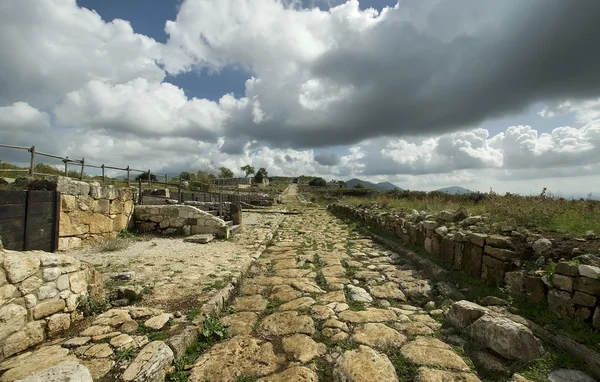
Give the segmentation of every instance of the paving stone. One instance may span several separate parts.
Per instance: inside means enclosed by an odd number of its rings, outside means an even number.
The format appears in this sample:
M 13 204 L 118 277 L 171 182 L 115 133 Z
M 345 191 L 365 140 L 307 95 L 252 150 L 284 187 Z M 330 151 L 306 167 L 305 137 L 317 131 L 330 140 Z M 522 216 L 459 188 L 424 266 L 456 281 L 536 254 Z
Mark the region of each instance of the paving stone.
M 302 363 L 308 363 L 314 358 L 324 355 L 326 351 L 326 344 L 318 343 L 311 338 L 303 334 L 296 334 L 282 339 L 282 345 L 283 349 L 287 355 Z
M 334 366 L 334 381 L 362 382 L 385 381 L 394 382 L 398 381 L 398 377 L 392 364 L 386 355 L 378 352 L 368 347 L 361 345 L 358 349 L 346 351 L 338 358 Z
M 391 310 L 373 308 L 369 308 L 365 311 L 357 311 L 347 310 L 339 314 L 340 320 L 355 323 L 378 322 L 394 321 L 397 319 L 397 315 Z
M 268 304 L 268 300 L 261 295 L 253 295 L 251 296 L 239 297 L 233 302 L 232 309 L 236 311 L 255 311 L 260 312 L 266 309 Z
M 258 379 L 258 382 L 280 382 L 284 381 L 297 382 L 317 382 L 319 381 L 318 377 L 316 373 L 310 369 L 306 367 L 297 366 L 293 366 L 284 371 L 270 376 Z
M 275 313 L 264 318 L 259 326 L 259 331 L 262 335 L 269 336 L 280 336 L 298 333 L 302 333 L 310 335 L 314 334 L 315 330 L 314 323 L 311 317 L 304 315 L 299 315 L 297 311 L 289 311 L 283 312 Z
M 407 340 L 406 336 L 402 335 L 397 331 L 381 323 L 368 323 L 355 329 L 352 338 L 355 342 L 369 346 L 382 351 L 397 349 L 401 348 Z
M 227 330 L 229 336 L 248 335 L 252 333 L 255 324 L 258 319 L 258 315 L 253 312 L 241 312 L 232 314 L 221 319 L 221 323 L 229 325 Z
M 429 337 L 420 337 L 408 343 L 401 348 L 401 354 L 406 358 L 408 362 L 421 366 L 428 366 L 439 367 L 452 370 L 461 371 L 470 371 L 469 367 L 461 357 L 454 352 L 450 346 L 437 339 Z
M 208 351 L 199 357 L 194 366 L 189 377 L 189 382 L 204 382 L 208 380 L 221 381 L 235 381 L 237 377 L 248 375 L 260 377 L 266 376 L 273 373 L 281 367 L 286 361 L 284 357 L 278 356 L 274 353 L 272 344 L 249 336 L 237 336 L 233 338 L 217 344 Z
M 281 305 L 280 308 L 282 311 L 295 310 L 300 310 L 309 308 L 316 303 L 316 301 L 310 297 L 302 297 L 297 299 L 293 300 Z

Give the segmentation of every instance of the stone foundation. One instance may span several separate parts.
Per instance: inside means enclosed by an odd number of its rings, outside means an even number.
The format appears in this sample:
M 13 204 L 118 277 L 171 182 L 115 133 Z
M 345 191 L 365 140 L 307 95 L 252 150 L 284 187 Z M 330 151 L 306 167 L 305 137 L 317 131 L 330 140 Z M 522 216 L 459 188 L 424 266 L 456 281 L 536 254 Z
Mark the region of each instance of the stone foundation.
M 530 254 L 518 249 L 517 240 L 526 241 L 539 256 L 545 240 L 534 236 L 526 239 L 519 233 L 513 230 L 502 229 L 503 235 L 486 234 L 478 231 L 483 231 L 482 217 L 477 216 L 457 218 L 458 212 L 443 211 L 434 215 L 427 215 L 414 211 L 410 214 L 391 214 L 373 210 L 335 204 L 328 207 L 330 211 L 339 216 L 353 219 L 362 223 L 373 229 L 398 238 L 405 243 L 421 246 L 428 252 L 450 264 L 454 267 L 482 280 L 489 285 L 506 288 L 511 294 L 524 294 L 536 303 L 547 303 L 549 309 L 560 316 L 580 319 L 590 323 L 595 329 L 600 329 L 600 258 L 590 255 L 579 256 L 575 261 L 557 263 L 552 275 L 543 275 L 542 272 L 522 269 L 519 267 Z
M 76 309 L 80 298 L 87 296 L 94 298 L 103 297 L 101 275 L 89 264 L 66 255 L 48 253 L 41 251 L 19 252 L 0 249 L 0 360 L 27 349 L 42 342 L 47 338 L 52 337 L 69 328 L 72 322 L 81 318 Z
M 230 233 L 229 226 L 225 221 L 215 216 L 196 207 L 188 205 L 175 205 L 147 206 L 143 205 L 134 207 L 134 220 L 135 228 L 142 232 L 152 232 L 167 235 L 182 234 L 180 235 L 213 234 L 219 238 L 228 238 Z
M 128 228 L 134 205 L 137 199 L 137 190 L 133 188 L 116 188 L 112 186 L 102 186 L 96 182 L 89 183 L 70 179 L 65 177 L 59 177 L 57 183 L 57 189 L 61 194 L 58 250 L 66 250 L 97 243 L 116 237 L 122 230 Z

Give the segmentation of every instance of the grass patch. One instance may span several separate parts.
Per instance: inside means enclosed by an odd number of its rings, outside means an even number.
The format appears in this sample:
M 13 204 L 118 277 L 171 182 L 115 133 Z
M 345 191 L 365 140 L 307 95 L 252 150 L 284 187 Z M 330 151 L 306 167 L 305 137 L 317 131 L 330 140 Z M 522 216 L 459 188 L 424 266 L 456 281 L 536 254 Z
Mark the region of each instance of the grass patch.
M 276 301 L 269 301 L 265 310 L 265 314 L 268 315 L 275 313 L 280 311 L 280 307 L 282 304 L 282 302 Z
M 523 196 L 511 194 L 501 195 L 492 192 L 483 194 L 463 195 L 449 195 L 433 192 L 403 191 L 369 198 L 355 197 L 348 197 L 342 200 L 341 204 L 360 205 L 376 202 L 380 206 L 387 210 L 398 210 L 409 212 L 414 209 L 419 211 L 436 212 L 443 210 L 455 210 L 461 207 L 466 207 L 472 215 L 489 214 L 492 223 L 497 223 L 512 219 L 520 226 L 531 228 L 535 227 L 551 231 L 562 230 L 582 235 L 588 230 L 600 232 L 600 221 L 597 217 L 600 213 L 600 201 L 591 199 L 591 195 L 586 199 L 567 199 L 547 192 L 544 188 L 539 195 Z
M 365 303 L 360 301 L 355 301 L 350 298 L 349 294 L 349 290 L 346 286 L 344 289 L 344 293 L 346 298 L 346 301 L 348 305 L 350 310 L 357 311 L 363 311 L 367 310 Z
M 117 361 L 121 363 L 125 362 L 134 358 L 135 354 L 135 349 L 132 345 L 128 347 L 124 347 L 116 349 L 115 352 L 117 359 Z
M 235 381 L 236 382 L 254 382 L 258 380 L 259 379 L 255 376 L 247 375 L 241 375 L 243 376 L 238 376 Z
M 227 276 L 222 279 L 213 281 L 213 282 L 207 285 L 203 288 L 203 291 L 219 290 L 224 288 L 230 283 L 233 278 L 233 276 Z
M 390 357 L 397 374 L 400 382 L 406 382 L 413 381 L 416 375 L 417 370 L 416 366 L 409 363 L 402 354 L 398 353 Z
M 88 296 L 84 296 L 78 298 L 77 308 L 85 317 L 92 316 L 103 313 L 111 307 L 109 300 L 105 297 L 101 300 L 94 300 Z
M 122 237 L 117 237 L 101 244 L 98 248 L 99 252 L 113 252 L 123 250 L 129 247 L 132 243 L 130 239 Z
M 195 307 L 191 309 L 186 313 L 186 317 L 188 321 L 192 321 L 201 314 L 201 308 L 199 307 Z
M 517 372 L 526 378 L 533 381 L 548 381 L 547 375 L 553 370 L 557 368 L 566 368 L 580 370 L 586 370 L 587 368 L 583 363 L 578 360 L 571 357 L 567 354 L 555 348 L 550 348 L 546 347 L 550 350 L 545 356 L 527 363 L 518 363 L 513 366 L 511 372 Z
M 315 360 L 316 372 L 318 376 L 318 380 L 321 381 L 333 381 L 333 365 L 329 363 L 323 359 L 319 358 L 320 359 Z
M 347 261 L 346 259 L 342 259 L 341 262 L 342 265 L 345 269 L 345 274 L 347 278 L 351 280 L 354 279 L 355 275 L 358 270 L 358 268 L 349 266 Z
M 318 286 L 322 289 L 327 290 L 328 288 L 328 284 L 325 277 L 320 269 L 316 272 L 316 276 L 315 279 Z
M 172 371 L 167 376 L 166 381 L 173 382 L 184 382 L 188 381 L 189 372 L 185 370 L 185 366 L 193 364 L 198 357 L 216 343 L 226 338 L 227 338 L 227 326 L 221 323 L 221 322 L 217 317 L 211 316 L 206 316 L 203 327 L 195 340 L 186 350 L 185 354 L 180 358 L 176 360 Z

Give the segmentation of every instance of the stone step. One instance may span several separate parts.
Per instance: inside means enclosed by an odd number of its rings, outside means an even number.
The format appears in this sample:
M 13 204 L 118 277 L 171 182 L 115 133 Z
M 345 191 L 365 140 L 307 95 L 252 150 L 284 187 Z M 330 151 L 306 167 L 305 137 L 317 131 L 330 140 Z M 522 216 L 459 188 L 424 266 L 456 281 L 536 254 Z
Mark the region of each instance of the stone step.
M 236 234 L 241 232 L 242 230 L 242 225 L 232 225 L 232 227 L 230 229 L 230 235 L 232 236 Z
M 200 234 L 196 235 L 190 236 L 184 239 L 185 242 L 189 242 L 193 243 L 204 244 L 208 243 L 215 239 L 213 234 Z

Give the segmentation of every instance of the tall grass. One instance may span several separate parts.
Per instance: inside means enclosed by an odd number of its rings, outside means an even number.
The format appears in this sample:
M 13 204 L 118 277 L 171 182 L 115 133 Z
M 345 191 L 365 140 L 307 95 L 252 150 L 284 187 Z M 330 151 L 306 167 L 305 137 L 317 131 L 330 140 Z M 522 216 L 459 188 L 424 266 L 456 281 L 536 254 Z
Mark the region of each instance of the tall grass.
M 413 209 L 420 211 L 435 212 L 443 210 L 455 210 L 462 206 L 467 208 L 471 215 L 487 214 L 491 222 L 503 222 L 512 218 L 520 226 L 531 228 L 535 227 L 552 231 L 561 230 L 578 234 L 583 234 L 590 229 L 600 235 L 600 201 L 588 199 L 567 199 L 555 197 L 546 194 L 544 189 L 539 196 L 523 196 L 511 194 L 501 195 L 490 193 L 471 197 L 464 195 L 450 195 L 438 193 L 410 192 L 404 192 L 396 194 L 385 194 L 370 198 L 349 197 L 342 199 L 341 203 L 356 205 L 366 204 L 375 201 L 382 207 L 389 209 L 409 212 Z

